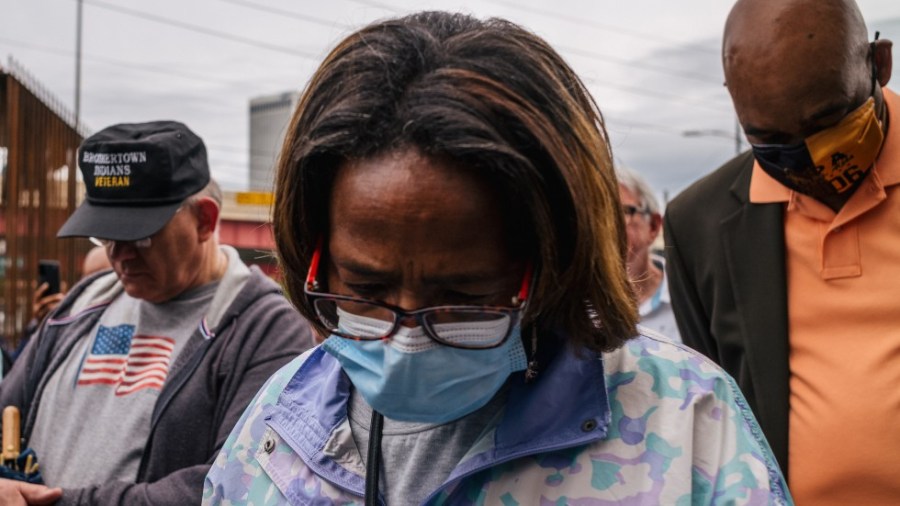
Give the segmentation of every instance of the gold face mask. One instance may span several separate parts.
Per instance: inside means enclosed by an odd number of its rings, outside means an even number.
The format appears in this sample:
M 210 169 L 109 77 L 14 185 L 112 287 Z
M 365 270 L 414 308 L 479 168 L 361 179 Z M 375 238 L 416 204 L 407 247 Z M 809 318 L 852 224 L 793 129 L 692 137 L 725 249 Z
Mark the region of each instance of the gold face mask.
M 840 209 L 870 171 L 880 151 L 884 138 L 880 123 L 875 113 L 874 99 L 870 97 L 866 102 L 849 114 L 837 124 L 807 137 L 803 143 L 791 145 L 772 144 L 764 145 L 752 145 L 755 158 L 767 173 L 787 187 L 816 199 L 836 211 Z

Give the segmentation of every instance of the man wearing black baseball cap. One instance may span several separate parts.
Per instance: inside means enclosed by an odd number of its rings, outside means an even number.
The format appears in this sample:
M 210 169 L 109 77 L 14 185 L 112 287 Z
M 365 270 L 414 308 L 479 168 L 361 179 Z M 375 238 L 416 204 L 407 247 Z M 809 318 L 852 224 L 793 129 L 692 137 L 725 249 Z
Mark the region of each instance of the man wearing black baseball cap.
M 86 188 L 86 199 L 59 231 L 58 237 L 88 237 L 104 246 L 114 271 L 88 278 L 71 290 L 20 357 L 25 365 L 14 368 L 0 385 L 0 404 L 18 406 L 22 412 L 22 438 L 38 453 L 45 482 L 57 489 L 35 488 L 0 479 L 0 499 L 51 500 L 61 492 L 60 504 L 197 504 L 208 466 L 250 400 L 268 376 L 314 343 L 307 325 L 284 299 L 278 286 L 254 267 L 244 266 L 234 248 L 218 245 L 217 234 L 222 193 L 210 175 L 203 141 L 182 123 L 162 121 L 110 126 L 87 139 L 79 149 L 78 160 Z
M 85 201 L 73 214 L 58 232 L 58 237 L 94 237 L 119 241 L 132 241 L 151 236 L 165 226 L 186 199 L 204 189 L 210 181 L 206 150 L 202 140 L 183 124 L 171 121 L 161 121 L 150 123 L 113 125 L 86 139 L 79 151 L 79 162 L 87 192 Z

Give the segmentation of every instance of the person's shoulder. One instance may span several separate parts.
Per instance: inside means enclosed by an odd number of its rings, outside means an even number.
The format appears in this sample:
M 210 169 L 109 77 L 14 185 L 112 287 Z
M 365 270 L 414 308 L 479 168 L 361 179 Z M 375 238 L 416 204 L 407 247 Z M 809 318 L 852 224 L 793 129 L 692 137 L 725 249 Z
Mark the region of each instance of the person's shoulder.
M 225 329 L 231 329 L 229 342 L 255 343 L 264 346 L 256 348 L 263 354 L 278 353 L 294 353 L 299 354 L 313 347 L 315 343 L 315 333 L 309 321 L 299 313 L 284 295 L 281 287 L 253 265 L 248 279 L 240 288 L 240 292 L 233 295 L 226 308 L 217 313 L 211 312 L 214 316 L 209 317 L 211 329 L 216 335 L 225 333 Z
M 82 279 L 68 292 L 58 308 L 50 318 L 56 319 L 76 317 L 85 312 L 98 306 L 107 304 L 123 294 L 123 286 L 119 280 L 117 274 L 110 269 L 93 274 Z
M 313 348 L 303 353 L 284 365 L 269 377 L 256 394 L 245 410 L 229 437 L 230 443 L 226 442 L 226 448 L 230 448 L 237 439 L 244 439 L 253 440 L 258 434 L 250 434 L 246 432 L 246 428 L 258 425 L 270 412 L 273 407 L 277 405 L 282 396 L 289 392 L 290 386 L 295 377 L 299 375 L 304 366 L 309 362 L 311 356 L 316 352 L 317 348 Z
M 281 286 L 255 266 L 250 266 L 249 275 L 240 288 L 240 292 L 234 299 L 231 310 L 243 313 L 252 309 L 265 312 L 289 309 L 292 316 L 300 317 L 285 296 Z
M 618 443 L 632 444 L 639 435 L 646 444 L 670 450 L 669 456 L 684 462 L 685 458 L 701 476 L 730 476 L 736 479 L 713 480 L 692 490 L 702 495 L 715 491 L 741 494 L 758 493 L 768 497 L 768 504 L 790 504 L 790 499 L 774 456 L 748 404 L 734 380 L 720 367 L 708 358 L 689 347 L 643 328 L 640 335 L 630 340 L 622 348 L 604 355 L 604 365 L 612 415 L 607 445 L 614 449 Z M 755 483 L 739 483 L 738 476 L 755 476 Z
M 711 206 L 719 205 L 724 201 L 735 202 L 734 197 L 730 192 L 736 183 L 740 186 L 746 186 L 749 190 L 749 179 L 753 164 L 753 154 L 748 151 L 730 160 L 712 172 L 702 177 L 693 183 L 671 200 L 666 207 L 666 216 L 679 215 L 686 213 L 691 214 L 696 211 L 708 212 Z M 746 181 L 740 179 L 745 177 Z
M 247 502 L 248 484 L 257 478 L 265 475 L 256 456 L 262 448 L 267 418 L 282 396 L 290 387 L 292 381 L 314 353 L 315 348 L 304 353 L 282 367 L 271 376 L 257 393 L 235 425 L 212 464 L 204 482 L 203 503 L 242 504 Z M 272 482 L 264 480 L 269 486 Z M 260 493 L 258 485 L 255 490 Z
M 245 280 L 241 285 L 240 290 L 246 294 L 250 294 L 254 297 L 259 297 L 271 293 L 281 293 L 281 287 L 258 267 L 254 265 L 249 265 L 247 269 L 246 273 L 241 275 Z
M 313 348 L 304 352 L 280 368 L 273 374 L 269 378 L 259 391 L 256 398 L 250 406 L 260 411 L 267 406 L 274 405 L 293 379 L 315 351 L 318 348 Z
M 682 343 L 674 341 L 647 328 L 641 327 L 640 334 L 615 351 L 604 354 L 605 373 L 616 384 L 627 378 L 629 383 L 637 377 L 646 377 L 653 386 L 652 391 L 656 396 L 648 402 L 655 403 L 671 401 L 681 404 L 700 401 L 703 397 L 710 397 L 721 402 L 734 403 L 736 388 L 733 381 L 723 369 L 707 357 Z

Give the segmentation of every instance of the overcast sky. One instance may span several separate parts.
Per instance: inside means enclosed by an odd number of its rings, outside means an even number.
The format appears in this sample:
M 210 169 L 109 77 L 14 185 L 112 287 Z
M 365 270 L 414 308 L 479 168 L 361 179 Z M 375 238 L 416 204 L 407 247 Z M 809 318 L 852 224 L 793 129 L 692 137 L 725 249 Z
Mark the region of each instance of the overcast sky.
M 249 99 L 257 96 L 302 89 L 319 61 L 347 33 L 374 20 L 423 9 L 461 11 L 481 17 L 498 16 L 516 21 L 547 39 L 586 81 L 606 118 L 617 161 L 643 173 L 659 193 L 672 196 L 697 178 L 717 167 L 735 153 L 735 118 L 724 87 L 719 55 L 722 25 L 733 2 L 706 0 L 475 0 L 439 1 L 369 0 L 84 0 L 81 118 L 93 132 L 114 123 L 174 118 L 186 123 L 207 142 L 213 173 L 229 190 L 247 188 Z M 11 56 L 63 103 L 74 109 L 76 0 L 0 0 L 0 66 Z M 900 0 L 859 0 L 871 34 L 880 29 L 882 37 L 900 42 Z M 685 136 L 685 132 L 700 132 L 700 136 Z

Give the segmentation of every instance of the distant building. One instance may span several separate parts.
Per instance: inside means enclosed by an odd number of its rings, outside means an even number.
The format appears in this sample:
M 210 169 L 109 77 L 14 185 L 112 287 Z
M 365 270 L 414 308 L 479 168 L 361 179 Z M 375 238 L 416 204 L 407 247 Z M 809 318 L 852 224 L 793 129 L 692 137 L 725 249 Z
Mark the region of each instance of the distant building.
M 292 113 L 300 94 L 292 91 L 279 94 L 262 96 L 250 100 L 249 157 L 250 161 L 249 186 L 250 191 L 271 191 L 274 180 L 274 166 Z
M 271 224 L 272 195 L 269 191 L 261 192 L 240 192 L 224 191 L 223 196 L 223 205 L 220 217 L 219 237 L 220 243 L 235 247 L 245 263 L 256 265 L 270 276 L 278 277 L 276 262 L 274 255 L 274 241 Z

